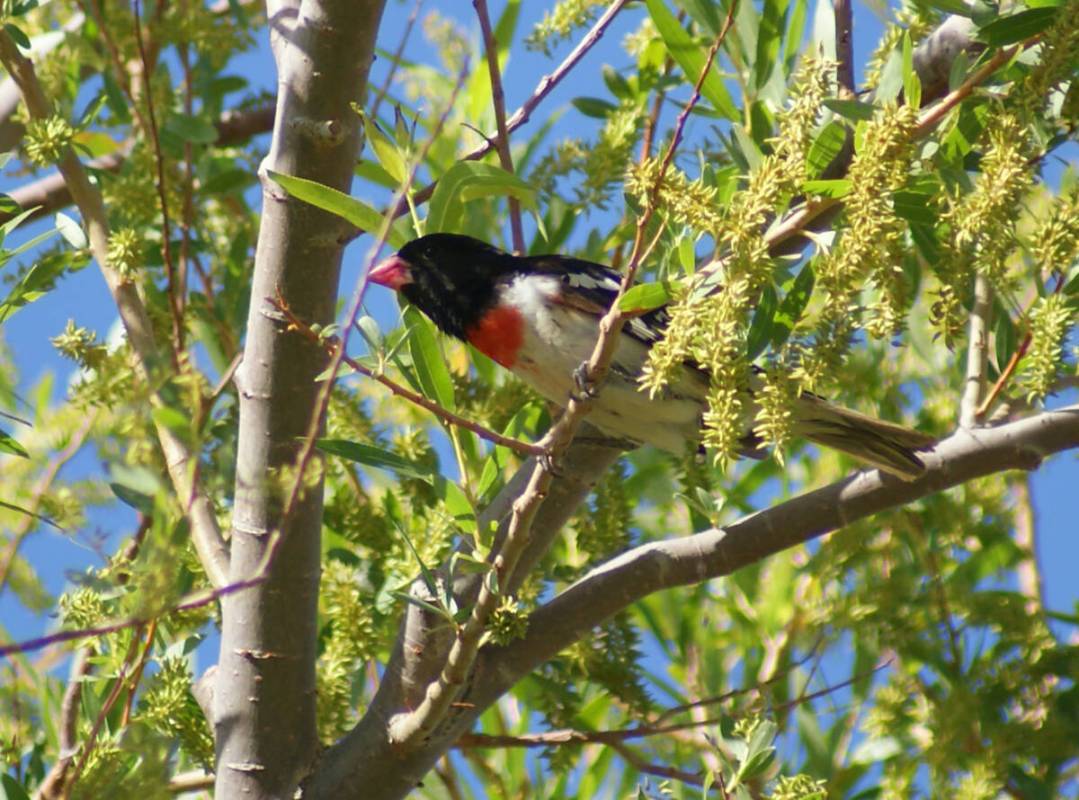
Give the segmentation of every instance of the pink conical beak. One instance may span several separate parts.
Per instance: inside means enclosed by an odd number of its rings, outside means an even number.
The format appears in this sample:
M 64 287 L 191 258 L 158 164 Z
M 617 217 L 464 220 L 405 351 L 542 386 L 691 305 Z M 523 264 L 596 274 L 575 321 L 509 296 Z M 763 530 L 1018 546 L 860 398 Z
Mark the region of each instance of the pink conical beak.
M 369 274 L 369 281 L 385 286 L 396 291 L 403 286 L 412 282 L 412 278 L 409 263 L 396 254 L 385 259 L 374 267 Z

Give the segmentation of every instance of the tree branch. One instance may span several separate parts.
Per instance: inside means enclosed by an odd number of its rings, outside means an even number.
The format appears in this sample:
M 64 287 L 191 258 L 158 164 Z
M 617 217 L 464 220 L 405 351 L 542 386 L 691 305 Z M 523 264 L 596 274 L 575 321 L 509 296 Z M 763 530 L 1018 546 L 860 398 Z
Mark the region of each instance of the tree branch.
M 985 393 L 989 338 L 991 326 L 993 291 L 988 279 L 980 274 L 975 277 L 974 301 L 969 324 L 966 374 L 960 406 L 959 424 L 966 428 L 971 428 L 980 422 L 978 412 Z
M 1049 454 L 1079 447 L 1079 405 L 1073 405 L 998 427 L 959 431 L 922 455 L 927 467 L 926 475 L 910 483 L 881 476 L 877 471 L 863 472 L 826 487 L 805 494 L 727 526 L 680 539 L 651 543 L 635 548 L 598 567 L 534 613 L 526 637 L 504 648 L 491 648 L 483 654 L 481 670 L 485 676 L 527 673 L 596 625 L 641 598 L 656 591 L 715 578 L 889 508 L 894 508 L 979 477 L 1014 469 L 1033 469 Z M 482 705 L 490 690 L 481 679 L 476 682 L 484 688 L 472 701 Z
M 22 209 L 37 208 L 27 219 L 34 220 L 50 215 L 68 206 L 73 202 L 71 193 L 61 172 L 55 172 L 7 192 Z M 273 128 L 274 106 L 268 104 L 258 108 L 242 111 L 229 111 L 222 114 L 215 124 L 219 135 L 213 146 L 227 146 L 245 141 L 255 135 L 269 131 Z M 116 152 L 88 161 L 85 167 L 96 172 L 115 172 L 120 170 L 126 159 L 131 143 L 124 143 Z M 15 217 L 18 212 L 0 212 L 0 225 Z
M 152 374 L 160 356 L 146 309 L 136 286 L 111 268 L 107 257 L 109 232 L 106 213 L 100 191 L 93 185 L 73 149 L 68 145 L 60 159 L 59 170 L 84 220 L 92 252 L 119 312 L 129 342 L 137 358 L 138 365 L 148 384 L 154 385 Z M 171 481 L 191 526 L 192 538 L 201 561 L 211 581 L 218 586 L 225 584 L 228 557 L 212 503 L 202 491 L 194 477 L 194 455 L 184 441 L 166 426 L 155 420 L 154 424 Z M 53 110 L 38 81 L 31 62 L 22 55 L 6 31 L 0 31 L 0 60 L 20 87 L 30 116 L 36 120 L 52 116 Z M 166 405 L 156 392 L 150 399 L 157 408 Z
M 320 374 L 327 360 L 322 348 L 287 332 L 287 322 L 264 301 L 279 291 L 298 317 L 324 326 L 334 319 L 341 260 L 350 228 L 338 217 L 285 195 L 266 174 L 267 170 L 303 177 L 348 193 L 360 143 L 359 118 L 352 108 L 362 101 L 383 6 L 382 0 L 304 0 L 298 3 L 269 3 L 271 38 L 280 88 L 270 151 L 261 168 L 263 204 L 247 323 L 244 359 L 235 377 L 240 393 L 235 499 L 229 576 L 234 584 L 249 580 L 256 585 L 223 598 L 221 648 L 212 702 L 217 751 L 215 794 L 220 797 L 268 798 L 289 796 L 314 759 L 318 746 L 315 718 L 315 666 L 317 655 L 317 611 L 323 495 L 321 475 L 296 476 L 297 462 L 313 420 L 319 423 Z M 286 489 L 300 479 L 303 488 L 292 502 L 285 499 Z

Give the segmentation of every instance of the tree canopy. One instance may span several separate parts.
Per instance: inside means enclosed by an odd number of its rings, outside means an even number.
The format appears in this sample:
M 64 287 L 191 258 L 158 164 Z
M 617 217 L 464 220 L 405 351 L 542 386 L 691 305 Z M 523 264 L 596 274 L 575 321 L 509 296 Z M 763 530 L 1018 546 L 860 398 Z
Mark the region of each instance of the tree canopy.
M 0 262 L 6 273 L 0 325 L 59 306 L 67 322 L 50 343 L 72 366 L 67 387 L 18 375 L 20 343 L 5 335 L 0 403 L 0 602 L 37 616 L 41 635 L 0 628 L 0 798 L 56 798 L 510 797 L 1049 798 L 1079 793 L 1079 616 L 1045 601 L 1038 539 L 1075 533 L 1039 526 L 1030 474 L 1079 447 L 1075 324 L 1079 318 L 1079 0 L 929 0 L 855 9 L 849 0 L 560 0 L 548 3 L 301 0 L 217 3 L 5 0 L 0 38 L 0 149 L 11 188 L 0 202 Z M 709 373 L 701 441 L 679 457 L 612 439 L 588 424 L 589 391 L 552 406 L 475 349 L 442 335 L 419 311 L 368 287 L 366 273 L 382 255 L 431 232 L 464 233 L 520 254 L 564 253 L 619 269 L 624 283 L 579 380 L 601 392 L 621 325 L 666 304 L 671 324 L 650 355 L 640 390 L 660 392 L 687 360 Z M 934 436 L 922 477 L 904 482 L 795 438 L 794 402 L 809 392 Z M 54 593 L 37 541 L 54 531 L 95 551 Z M 92 267 L 109 291 L 107 314 L 64 292 Z M 759 460 L 737 458 L 749 428 L 768 450 Z M 854 33 L 872 10 L 884 20 L 878 41 Z M 242 65 L 269 49 L 275 80 Z

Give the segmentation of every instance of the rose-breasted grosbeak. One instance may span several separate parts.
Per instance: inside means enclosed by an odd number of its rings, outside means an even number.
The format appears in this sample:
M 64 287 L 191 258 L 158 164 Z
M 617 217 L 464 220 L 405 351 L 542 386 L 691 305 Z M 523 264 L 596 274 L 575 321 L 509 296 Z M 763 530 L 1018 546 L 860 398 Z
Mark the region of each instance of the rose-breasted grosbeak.
M 560 255 L 518 257 L 467 236 L 439 233 L 416 239 L 372 269 L 369 280 L 400 292 L 444 332 L 471 344 L 560 406 L 575 388 L 574 371 L 589 358 L 598 335 L 598 322 L 611 305 L 620 286 L 620 275 L 605 266 Z M 698 440 L 709 377 L 696 366 L 688 362 L 661 393 L 653 398 L 639 389 L 638 378 L 651 346 L 661 339 L 670 317 L 663 306 L 626 321 L 605 383 L 587 419 L 603 431 L 639 444 L 646 443 L 677 454 L 683 453 L 688 442 Z M 926 467 L 914 451 L 932 444 L 931 436 L 829 404 L 815 395 L 803 394 L 796 403 L 796 432 L 811 441 L 845 452 L 857 459 L 908 480 L 918 477 Z M 749 431 L 743 441 L 745 455 L 759 455 L 759 440 Z

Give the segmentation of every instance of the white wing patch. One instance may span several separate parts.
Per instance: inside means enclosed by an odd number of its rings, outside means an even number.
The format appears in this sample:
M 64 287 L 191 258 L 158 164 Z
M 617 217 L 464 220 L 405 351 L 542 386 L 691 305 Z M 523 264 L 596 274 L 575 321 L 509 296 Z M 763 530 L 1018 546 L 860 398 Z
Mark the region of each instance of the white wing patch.
M 613 279 L 607 276 L 599 276 L 581 271 L 583 272 L 568 272 L 563 274 L 562 279 L 565 283 L 571 287 L 579 288 L 587 290 L 595 290 L 599 289 L 616 292 L 620 289 L 620 282 Z

